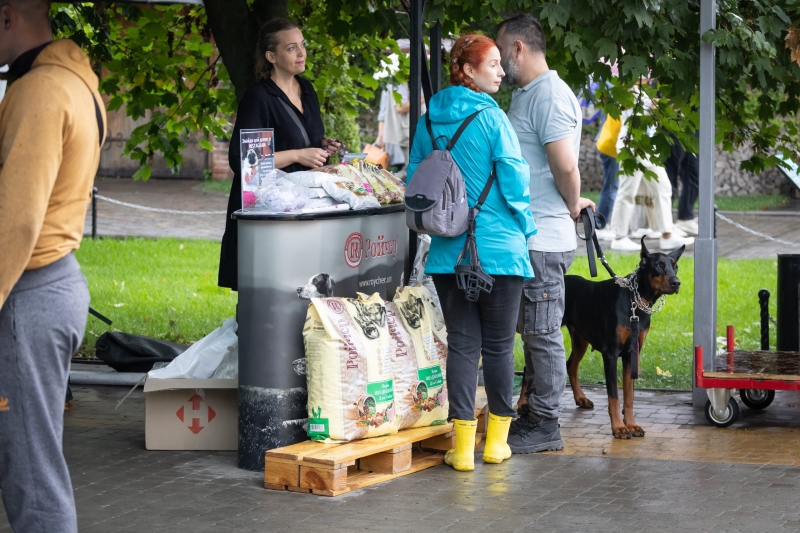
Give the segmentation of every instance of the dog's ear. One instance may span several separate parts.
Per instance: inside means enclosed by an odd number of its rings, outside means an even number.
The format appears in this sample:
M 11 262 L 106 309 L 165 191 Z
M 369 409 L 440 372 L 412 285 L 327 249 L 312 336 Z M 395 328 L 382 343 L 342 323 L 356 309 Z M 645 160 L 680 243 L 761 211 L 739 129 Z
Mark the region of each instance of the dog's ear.
M 644 241 L 646 236 L 641 237 L 641 259 L 644 260 L 650 255 L 648 250 L 647 249 Z
M 682 245 L 680 248 L 673 251 L 668 254 L 668 256 L 675 260 L 677 262 L 684 252 L 686 247 L 686 245 Z

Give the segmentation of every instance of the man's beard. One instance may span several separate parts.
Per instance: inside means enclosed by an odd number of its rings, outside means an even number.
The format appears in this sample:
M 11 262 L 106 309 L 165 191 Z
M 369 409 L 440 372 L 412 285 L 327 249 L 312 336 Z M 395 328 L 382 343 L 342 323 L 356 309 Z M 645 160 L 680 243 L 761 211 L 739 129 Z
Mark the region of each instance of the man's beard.
M 505 75 L 502 80 L 502 83 L 509 86 L 514 86 L 517 84 L 519 72 L 519 68 L 517 64 L 512 61 L 510 53 L 506 57 L 501 60 L 501 66 L 505 73 Z

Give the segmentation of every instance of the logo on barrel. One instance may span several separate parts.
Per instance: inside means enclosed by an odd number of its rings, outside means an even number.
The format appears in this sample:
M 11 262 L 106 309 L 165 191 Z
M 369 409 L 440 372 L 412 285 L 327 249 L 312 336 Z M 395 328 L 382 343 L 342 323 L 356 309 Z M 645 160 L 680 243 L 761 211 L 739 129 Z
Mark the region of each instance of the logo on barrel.
M 333 312 L 337 314 L 341 314 L 344 312 L 344 308 L 342 304 L 338 301 L 333 299 L 328 299 L 327 304 L 330 310 Z
M 398 253 L 398 242 L 397 238 L 389 239 L 384 235 L 378 235 L 376 239 L 372 240 L 370 238 L 364 239 L 360 233 L 354 232 L 349 235 L 345 242 L 344 251 L 344 257 L 348 266 L 352 268 L 357 268 L 361 263 L 363 259 L 387 257 L 395 258 Z
M 344 250 L 344 255 L 347 265 L 352 268 L 357 268 L 361 262 L 363 254 L 363 239 L 361 233 L 355 232 L 349 235 L 346 240 Z

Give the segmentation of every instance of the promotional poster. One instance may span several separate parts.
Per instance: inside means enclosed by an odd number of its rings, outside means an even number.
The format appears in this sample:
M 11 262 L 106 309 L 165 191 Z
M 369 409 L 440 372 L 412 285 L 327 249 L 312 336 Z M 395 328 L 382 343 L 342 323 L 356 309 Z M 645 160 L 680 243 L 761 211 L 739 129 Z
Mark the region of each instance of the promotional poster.
M 258 190 L 266 180 L 267 175 L 274 169 L 274 129 L 241 129 L 240 135 L 241 171 L 242 204 L 244 209 L 255 208 Z

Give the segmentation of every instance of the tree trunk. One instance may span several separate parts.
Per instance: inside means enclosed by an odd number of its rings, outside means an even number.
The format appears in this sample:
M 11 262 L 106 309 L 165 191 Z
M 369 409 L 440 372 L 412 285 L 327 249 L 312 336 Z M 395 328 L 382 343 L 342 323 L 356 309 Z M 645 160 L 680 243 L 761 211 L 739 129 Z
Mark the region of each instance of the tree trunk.
M 251 11 L 247 4 L 247 0 L 204 0 L 209 25 L 222 59 L 235 89 L 237 100 L 241 100 L 248 87 L 255 82 L 255 63 L 259 30 L 262 24 L 275 17 L 286 17 L 288 13 L 288 0 L 256 0 Z

